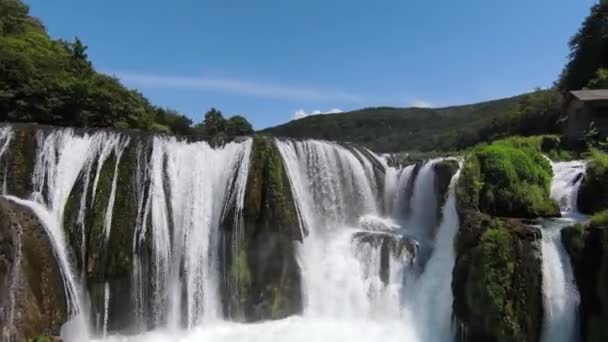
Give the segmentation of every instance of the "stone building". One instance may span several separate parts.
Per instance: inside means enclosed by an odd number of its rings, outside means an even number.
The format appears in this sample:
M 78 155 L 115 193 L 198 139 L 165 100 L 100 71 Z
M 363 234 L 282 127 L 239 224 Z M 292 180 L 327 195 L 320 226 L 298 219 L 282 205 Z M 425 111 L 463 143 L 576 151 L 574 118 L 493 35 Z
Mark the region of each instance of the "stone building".
M 596 89 L 592 90 L 584 90 L 570 91 L 565 98 L 565 108 L 567 116 L 567 123 L 565 128 L 564 137 L 569 141 L 579 141 L 583 139 L 588 131 L 593 125 L 599 134 L 601 139 L 608 137 L 608 89 Z

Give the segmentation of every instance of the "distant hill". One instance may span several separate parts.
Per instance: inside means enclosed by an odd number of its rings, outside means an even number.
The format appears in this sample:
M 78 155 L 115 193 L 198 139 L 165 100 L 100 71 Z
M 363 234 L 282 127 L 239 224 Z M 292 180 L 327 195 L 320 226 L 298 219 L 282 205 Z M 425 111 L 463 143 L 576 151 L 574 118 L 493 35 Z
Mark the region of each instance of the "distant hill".
M 358 143 L 378 152 L 393 152 L 410 150 L 425 151 L 440 150 L 444 151 L 464 148 L 488 140 L 505 136 L 519 134 L 523 135 L 530 134 L 553 133 L 557 132 L 555 109 L 559 101 L 553 90 L 545 90 L 513 97 L 474 104 L 433 109 L 429 108 L 401 108 L 383 107 L 369 108 L 343 113 L 310 116 L 281 125 L 265 129 L 260 132 L 280 137 L 322 139 Z M 535 102 L 538 106 L 534 106 L 539 113 L 522 118 L 522 113 L 529 102 Z M 543 120 L 549 124 L 538 123 L 539 117 Z M 553 107 L 549 111 L 544 107 Z

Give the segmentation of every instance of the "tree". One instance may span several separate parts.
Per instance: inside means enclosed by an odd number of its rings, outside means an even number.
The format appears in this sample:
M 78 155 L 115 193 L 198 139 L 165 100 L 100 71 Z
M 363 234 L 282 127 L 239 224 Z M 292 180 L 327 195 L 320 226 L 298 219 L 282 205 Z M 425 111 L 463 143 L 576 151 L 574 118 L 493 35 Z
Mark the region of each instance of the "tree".
M 81 61 L 86 61 L 88 60 L 88 56 L 86 52 L 88 48 L 88 46 L 84 45 L 81 40 L 77 37 L 76 36 L 74 43 L 71 44 L 72 56 L 75 59 Z
M 203 125 L 203 133 L 211 137 L 219 136 L 224 134 L 226 125 L 226 121 L 220 111 L 212 107 L 204 116 Z
M 253 129 L 251 124 L 244 117 L 239 115 L 235 115 L 228 119 L 226 123 L 226 135 L 231 136 L 238 136 L 249 135 L 253 134 Z
M 594 89 L 607 89 L 608 87 L 608 68 L 599 68 L 596 73 L 596 77 L 590 81 L 589 82 L 587 86 L 587 88 Z
M 596 75 L 599 68 L 608 68 L 608 1 L 601 1 L 603 2 L 592 7 L 591 13 L 584 21 L 581 28 L 572 38 L 569 43 L 570 51 L 569 62 L 565 67 L 558 81 L 558 87 L 562 93 L 572 90 L 580 89 L 586 86 Z

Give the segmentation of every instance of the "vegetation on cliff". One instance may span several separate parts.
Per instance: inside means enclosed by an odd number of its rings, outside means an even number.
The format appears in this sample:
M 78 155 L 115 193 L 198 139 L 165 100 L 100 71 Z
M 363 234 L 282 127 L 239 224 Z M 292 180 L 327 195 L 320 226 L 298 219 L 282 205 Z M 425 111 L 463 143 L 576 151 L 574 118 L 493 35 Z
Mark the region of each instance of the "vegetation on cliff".
M 276 136 L 295 138 L 312 138 L 350 142 L 363 145 L 377 152 L 420 151 L 431 151 L 435 150 L 448 151 L 463 149 L 477 144 L 512 135 L 527 135 L 557 133 L 561 130 L 558 120 L 561 115 L 560 96 L 556 90 L 541 90 L 515 97 L 469 105 L 440 108 L 394 108 L 388 107 L 368 108 L 346 113 L 310 116 L 261 131 Z
M 581 333 L 581 341 L 586 342 L 608 340 L 608 330 L 605 325 L 608 320 L 608 212 L 604 212 L 595 215 L 588 226 L 578 225 L 562 230 L 562 240 L 570 256 L 572 263 L 581 300 L 579 308 Z
M 246 320 L 251 321 L 282 318 L 301 312 L 300 275 L 296 259 L 295 242 L 302 239 L 298 216 L 292 195 L 288 177 L 279 151 L 273 139 L 266 136 L 256 136 L 253 141 L 250 168 L 244 202 L 242 227 L 224 227 L 224 235 L 229 242 L 227 246 L 239 246 L 235 249 L 228 252 L 226 268 L 228 279 L 229 312 L 243 312 Z M 233 229 L 243 229 L 240 234 Z
M 459 204 L 462 208 L 477 209 L 484 213 L 496 216 L 519 217 L 554 216 L 559 214 L 559 209 L 556 203 L 550 199 L 550 187 L 552 176 L 552 170 L 550 164 L 537 148 L 528 147 L 529 141 L 513 138 L 496 142 L 490 145 L 480 146 L 472 150 L 465 158 L 465 164 L 457 190 Z
M 541 236 L 536 228 L 528 228 L 516 221 L 495 219 L 475 211 L 468 211 L 462 214 L 462 221 L 456 244 L 457 257 L 453 275 L 454 312 L 457 323 L 459 342 L 484 340 L 493 341 L 538 341 L 542 323 L 542 298 L 541 291 L 542 271 L 538 240 Z

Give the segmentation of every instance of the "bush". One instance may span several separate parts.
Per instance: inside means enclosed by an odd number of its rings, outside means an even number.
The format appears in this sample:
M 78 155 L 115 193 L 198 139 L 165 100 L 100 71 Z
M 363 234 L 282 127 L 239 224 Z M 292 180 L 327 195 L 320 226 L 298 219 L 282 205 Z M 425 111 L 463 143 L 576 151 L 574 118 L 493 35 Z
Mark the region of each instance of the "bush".
M 602 211 L 597 213 L 592 216 L 590 224 L 595 227 L 608 227 L 608 210 L 604 210 Z
M 493 144 L 476 148 L 467 157 L 457 193 L 461 207 L 472 209 L 478 209 L 485 213 L 496 216 L 521 217 L 554 216 L 559 215 L 559 209 L 556 203 L 549 198 L 552 173 L 550 162 L 540 153 L 540 137 L 532 138 L 515 138 L 498 141 Z

